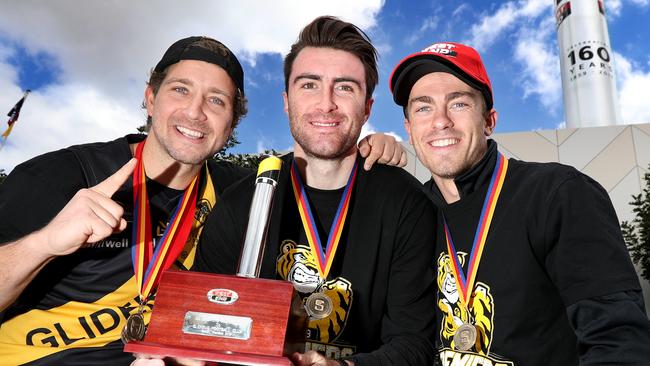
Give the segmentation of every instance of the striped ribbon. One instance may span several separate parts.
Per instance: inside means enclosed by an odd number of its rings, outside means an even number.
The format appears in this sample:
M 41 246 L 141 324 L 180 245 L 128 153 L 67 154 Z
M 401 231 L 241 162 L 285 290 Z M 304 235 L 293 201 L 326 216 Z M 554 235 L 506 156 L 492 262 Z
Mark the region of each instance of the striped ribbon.
M 135 156 L 138 162 L 133 174 L 134 212 L 134 221 L 132 233 L 132 258 L 135 276 L 141 301 L 146 301 L 158 282 L 161 274 L 165 269 L 169 268 L 184 247 L 192 227 L 198 192 L 198 184 L 200 173 L 195 177 L 187 188 L 172 214 L 168 224 L 158 244 L 154 249 L 151 226 L 150 208 L 146 186 L 146 177 L 142 160 L 142 152 L 146 140 L 138 144 Z
M 303 184 L 301 180 L 297 165 L 294 159 L 291 170 L 291 180 L 293 189 L 301 219 L 310 247 L 311 252 L 315 259 L 321 278 L 326 279 L 331 268 L 345 223 L 353 187 L 356 179 L 358 165 L 356 160 L 347 182 L 331 227 L 329 233 L 325 250 L 323 249 L 319 235 Z
M 493 172 L 485 199 L 483 205 L 476 231 L 471 252 L 466 276 L 455 247 L 446 220 L 443 221 L 448 253 L 452 259 L 452 268 L 453 274 L 456 279 L 456 285 L 459 292 L 461 304 L 467 307 L 475 281 L 482 254 L 498 199 L 504 182 L 508 166 L 508 161 L 500 152 L 498 155 L 496 166 Z

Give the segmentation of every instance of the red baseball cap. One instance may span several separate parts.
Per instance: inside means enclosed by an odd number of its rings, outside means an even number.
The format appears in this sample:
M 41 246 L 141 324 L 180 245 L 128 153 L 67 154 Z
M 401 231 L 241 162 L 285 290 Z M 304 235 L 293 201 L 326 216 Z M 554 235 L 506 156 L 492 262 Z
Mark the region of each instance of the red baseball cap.
M 448 42 L 446 43 L 436 43 L 431 45 L 419 52 L 410 55 L 400 61 L 391 74 L 389 86 L 395 103 L 403 107 L 407 106 L 410 92 L 414 84 L 424 75 L 434 72 L 446 72 L 454 75 L 470 86 L 478 90 L 483 94 L 488 111 L 493 107 L 493 98 L 491 84 L 479 53 L 471 47 L 461 44 Z

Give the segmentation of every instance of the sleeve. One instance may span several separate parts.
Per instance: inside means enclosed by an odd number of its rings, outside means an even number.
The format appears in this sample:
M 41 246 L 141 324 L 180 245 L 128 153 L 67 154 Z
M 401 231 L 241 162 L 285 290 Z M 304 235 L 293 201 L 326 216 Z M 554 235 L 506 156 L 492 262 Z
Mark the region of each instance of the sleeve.
M 67 203 L 76 192 L 84 186 L 85 180 L 78 164 L 74 158 L 70 159 L 64 156 L 50 154 L 36 158 L 15 167 L 0 186 L 0 244 L 16 240 L 46 225 Z
M 383 345 L 375 351 L 363 354 L 358 354 L 350 358 L 357 365 L 433 365 L 435 355 L 433 338 L 435 333 L 435 285 L 434 260 L 436 215 L 432 204 L 422 192 L 418 192 L 409 209 L 407 205 L 398 224 L 397 242 L 391 266 L 388 287 L 386 309 L 382 320 L 381 337 Z
M 624 291 L 589 299 L 581 300 L 567 307 L 567 314 L 572 326 L 576 331 L 580 361 L 580 366 L 597 365 L 641 365 L 647 363 L 650 358 L 650 322 L 646 316 L 643 298 L 640 291 Z
M 235 274 L 236 272 L 244 234 L 243 230 L 245 223 L 241 223 L 241 219 L 236 213 L 241 210 L 234 210 L 230 198 L 228 198 L 233 196 L 226 191 L 223 197 L 218 200 L 208 217 L 202 232 L 198 246 L 194 265 L 192 270 L 196 271 L 223 274 Z
M 581 300 L 629 290 L 640 291 L 640 285 L 622 236 L 616 214 L 607 193 L 597 182 L 583 174 L 575 172 L 575 174 L 562 181 L 550 196 L 546 209 L 548 213 L 544 231 L 546 251 L 545 266 L 552 280 L 558 289 L 566 306 L 573 304 Z
M 612 364 L 623 365 L 644 364 L 650 357 L 650 325 L 644 309 L 639 282 L 622 237 L 616 215 L 606 191 L 596 182 L 587 176 L 579 173 L 561 183 L 551 202 L 546 230 L 548 250 L 545 266 L 551 278 L 556 285 L 565 304 L 570 322 L 576 333 L 581 365 Z

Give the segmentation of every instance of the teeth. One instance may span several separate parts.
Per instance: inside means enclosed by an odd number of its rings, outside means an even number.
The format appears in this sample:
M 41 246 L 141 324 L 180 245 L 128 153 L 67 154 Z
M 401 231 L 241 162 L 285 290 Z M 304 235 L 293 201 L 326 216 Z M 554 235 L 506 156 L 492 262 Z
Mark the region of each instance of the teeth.
M 435 140 L 431 142 L 431 145 L 435 147 L 443 147 L 453 145 L 459 142 L 459 140 L 454 138 L 448 138 L 450 139 L 445 139 Z
M 201 138 L 205 135 L 204 134 L 198 131 L 193 130 L 180 126 L 176 126 L 176 128 L 179 132 L 185 136 L 190 138 L 197 139 Z
M 317 122 L 313 122 L 313 125 L 317 126 L 328 127 L 332 127 L 337 125 L 337 123 L 327 123 Z

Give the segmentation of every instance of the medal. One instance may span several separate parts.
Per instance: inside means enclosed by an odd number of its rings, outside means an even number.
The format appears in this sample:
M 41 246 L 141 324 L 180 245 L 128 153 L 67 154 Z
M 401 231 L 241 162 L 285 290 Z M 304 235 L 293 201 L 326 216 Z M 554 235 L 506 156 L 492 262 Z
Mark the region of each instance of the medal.
M 137 313 L 129 315 L 127 319 L 126 324 L 121 333 L 121 339 L 125 344 L 131 341 L 139 341 L 143 339 L 146 332 L 146 327 L 143 314 L 143 310 L 144 309 L 140 308 Z
M 316 319 L 322 319 L 327 317 L 332 313 L 333 307 L 332 300 L 325 294 L 320 292 L 316 292 L 309 295 L 305 301 L 305 308 L 307 313 L 311 318 Z
M 454 348 L 461 351 L 467 351 L 471 349 L 476 343 L 477 337 L 477 330 L 475 326 L 471 324 L 467 323 L 463 323 L 455 332 L 453 338 L 454 344 Z

